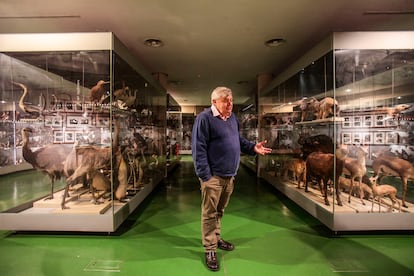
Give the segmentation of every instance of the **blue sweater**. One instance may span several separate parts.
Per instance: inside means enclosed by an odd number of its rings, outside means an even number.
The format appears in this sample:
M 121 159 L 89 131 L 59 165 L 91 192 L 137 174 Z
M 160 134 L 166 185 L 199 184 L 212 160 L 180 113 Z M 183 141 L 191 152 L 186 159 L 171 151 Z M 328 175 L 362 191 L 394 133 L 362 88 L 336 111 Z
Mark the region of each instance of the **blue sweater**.
M 221 176 L 235 176 L 239 166 L 241 152 L 246 154 L 255 155 L 254 148 L 255 144 L 240 136 L 239 131 L 239 124 L 236 116 L 232 113 L 230 117 L 225 121 L 218 117 L 214 117 L 210 107 L 197 115 L 193 128 L 192 135 L 192 157 L 193 157 L 196 175 L 204 181 L 208 181 L 212 175 Z

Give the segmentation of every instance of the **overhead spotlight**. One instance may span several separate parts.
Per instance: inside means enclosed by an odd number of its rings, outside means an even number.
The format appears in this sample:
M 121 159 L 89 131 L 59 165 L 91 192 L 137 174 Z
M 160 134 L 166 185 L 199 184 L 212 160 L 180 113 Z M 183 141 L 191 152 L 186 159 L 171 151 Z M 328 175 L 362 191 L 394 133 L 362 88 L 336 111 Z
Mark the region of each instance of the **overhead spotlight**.
M 149 47 L 156 48 L 161 47 L 165 44 L 159 39 L 151 38 L 144 40 L 144 45 L 145 45 Z
M 287 40 L 280 38 L 275 38 L 267 40 L 264 44 L 268 47 L 276 47 L 281 45 L 287 42 L 285 41 Z

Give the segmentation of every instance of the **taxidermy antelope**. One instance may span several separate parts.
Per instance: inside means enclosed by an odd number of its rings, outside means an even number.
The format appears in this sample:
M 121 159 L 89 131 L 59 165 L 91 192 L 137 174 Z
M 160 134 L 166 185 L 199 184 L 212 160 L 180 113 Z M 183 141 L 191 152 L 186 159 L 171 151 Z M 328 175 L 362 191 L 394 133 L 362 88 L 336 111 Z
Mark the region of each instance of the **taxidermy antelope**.
M 379 182 L 383 176 L 391 175 L 392 176 L 400 177 L 403 185 L 402 198 L 402 206 L 409 207 L 405 203 L 405 197 L 406 197 L 408 181 L 410 180 L 414 180 L 414 167 L 412 163 L 403 159 L 396 157 L 382 154 L 373 160 L 372 167 L 374 171 L 374 176 L 378 176 Z
M 392 211 L 394 207 L 394 203 L 397 202 L 399 212 L 401 212 L 401 204 L 397 198 L 396 199 L 397 189 L 391 185 L 383 184 L 377 186 L 377 182 L 378 176 L 374 176 L 376 177 L 371 177 L 369 178 L 372 186 L 372 188 L 374 199 L 373 197 L 371 212 L 373 212 L 374 203 L 376 198 L 378 198 L 379 210 L 380 213 L 381 211 L 381 205 L 382 197 L 387 196 L 389 197 L 392 202 L 392 206 L 389 210 L 390 213 Z
M 356 152 L 357 159 L 345 158 L 344 167 L 343 171 L 345 174 L 350 176 L 351 184 L 349 189 L 349 193 L 348 202 L 351 203 L 351 197 L 353 188 L 356 180 L 358 179 L 359 191 L 360 199 L 362 204 L 365 205 L 363 198 L 363 194 L 364 194 L 362 186 L 362 180 L 366 173 L 366 158 L 368 155 L 368 148 L 363 146 L 358 146 Z

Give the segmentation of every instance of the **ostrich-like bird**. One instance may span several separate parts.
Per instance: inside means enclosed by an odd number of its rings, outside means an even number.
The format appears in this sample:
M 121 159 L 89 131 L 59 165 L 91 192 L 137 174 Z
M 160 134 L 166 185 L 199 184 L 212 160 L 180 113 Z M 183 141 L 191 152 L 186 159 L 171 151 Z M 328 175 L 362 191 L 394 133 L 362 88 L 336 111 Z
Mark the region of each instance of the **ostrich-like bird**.
M 109 83 L 102 80 L 99 80 L 96 85 L 91 88 L 90 100 L 93 102 L 98 102 L 100 103 L 102 99 L 102 96 L 106 93 L 104 85 Z
M 19 106 L 22 110 L 23 112 L 32 114 L 41 115 L 43 112 L 45 108 L 45 105 L 40 106 L 26 105 L 25 102 L 24 102 L 28 94 L 28 90 L 26 86 L 24 84 L 16 82 L 12 82 L 15 84 L 19 86 L 23 89 L 23 93 L 19 101 Z
M 33 152 L 29 145 L 29 134 L 33 131 L 29 128 L 22 128 L 22 150 L 23 158 L 29 163 L 37 170 L 45 174 L 50 178 L 51 182 L 51 194 L 45 199 L 52 199 L 54 191 L 54 182 L 59 179 L 63 176 L 64 164 L 63 163 L 70 152 L 71 148 L 64 145 L 56 144 L 51 144 L 39 149 Z

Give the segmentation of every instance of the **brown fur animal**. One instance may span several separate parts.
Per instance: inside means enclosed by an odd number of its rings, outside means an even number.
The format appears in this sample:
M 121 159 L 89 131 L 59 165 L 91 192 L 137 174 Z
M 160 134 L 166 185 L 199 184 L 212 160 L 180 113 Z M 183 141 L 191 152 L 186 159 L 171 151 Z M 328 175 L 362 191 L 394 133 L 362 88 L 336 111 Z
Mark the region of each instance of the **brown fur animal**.
M 324 119 L 330 116 L 337 115 L 338 117 L 339 113 L 339 105 L 336 99 L 334 99 L 330 97 L 326 97 L 319 101 L 319 102 L 317 106 L 317 112 L 318 114 L 317 119 Z
M 106 93 L 105 84 L 106 84 L 110 83 L 102 80 L 99 80 L 96 85 L 91 88 L 90 95 L 90 101 L 94 102 L 98 102 L 98 103 L 102 100 L 102 96 Z
M 339 188 L 343 191 L 350 193 L 351 184 L 351 179 L 341 176 L 339 178 Z M 361 185 L 363 194 L 362 197 L 367 200 L 373 198 L 373 195 L 372 188 L 365 183 L 361 183 L 363 184 Z M 356 189 L 358 190 L 353 190 L 351 193 L 356 196 L 359 197 L 360 197 L 360 189 Z
M 390 185 L 385 184 L 379 185 L 377 187 L 377 180 L 378 176 L 374 176 L 376 177 L 370 177 L 370 180 L 374 197 L 372 204 L 371 212 L 373 212 L 374 202 L 375 202 L 375 198 L 378 198 L 379 210 L 380 213 L 381 211 L 381 203 L 382 199 L 384 196 L 388 196 L 392 202 L 391 208 L 389 210 L 390 213 L 392 211 L 394 207 L 394 203 L 397 202 L 399 212 L 401 212 L 401 204 L 397 198 L 396 199 L 397 190 L 396 188 Z
M 310 153 L 306 160 L 306 169 L 305 188 L 305 192 L 308 192 L 308 181 L 312 178 L 310 177 L 315 177 L 320 187 L 321 192 L 324 197 L 325 204 L 329 206 L 330 204 L 327 196 L 328 192 L 328 182 L 330 179 L 334 181 L 337 203 L 340 206 L 342 206 L 342 202 L 340 196 L 340 191 L 338 183 L 339 177 L 342 173 L 345 155 L 347 154 L 339 149 L 336 151 L 336 155 L 330 153 L 314 152 Z M 323 182 L 323 188 L 321 182 Z
M 357 158 L 355 159 L 346 157 L 345 159 L 343 171 L 346 174 L 350 176 L 351 182 L 349 193 L 348 202 L 350 203 L 354 185 L 356 180 L 358 180 L 359 193 L 360 199 L 362 204 L 365 205 L 365 202 L 363 200 L 363 195 L 362 180 L 365 175 L 367 170 L 366 167 L 366 158 L 368 155 L 368 151 L 367 147 L 359 146 L 356 151 Z
M 297 186 L 298 190 L 300 187 L 300 183 L 305 181 L 306 167 L 306 162 L 301 159 L 295 158 L 287 161 L 285 164 L 283 173 L 284 179 L 288 179 L 288 177 L 289 171 L 293 173 L 293 179 L 297 182 Z
M 109 192 L 111 189 L 111 183 L 109 177 L 105 175 L 101 172 L 99 170 L 93 169 L 88 174 L 88 178 L 91 180 L 90 189 L 92 196 L 94 204 L 98 204 L 98 200 L 105 194 L 105 192 Z M 96 196 L 96 191 L 103 191 L 104 193 L 100 195 Z
M 313 120 L 317 114 L 317 110 L 319 103 L 319 101 L 313 97 L 309 100 L 305 98 L 299 101 L 299 107 L 301 111 L 301 120 L 302 122 L 306 120 Z
M 68 171 L 73 170 L 73 173 L 67 178 L 65 190 L 61 205 L 62 209 L 66 209 L 65 202 L 68 192 L 69 186 L 75 183 L 76 180 L 83 178 L 89 174 L 93 174 L 97 170 L 102 169 L 111 170 L 111 161 L 115 162 L 112 166 L 113 171 L 112 172 L 114 176 L 113 180 L 117 181 L 115 194 L 115 198 L 122 201 L 126 196 L 128 174 L 126 164 L 119 149 L 115 148 L 112 152 L 112 148 L 108 147 L 103 148 L 94 146 L 87 146 L 85 147 L 74 148 L 76 154 L 70 156 L 76 156 L 77 162 L 73 162 L 73 160 L 68 160 L 64 163 L 73 164 L 77 164 L 76 169 L 68 168 L 65 170 Z M 113 154 L 114 158 L 111 158 Z
M 393 176 L 400 177 L 403 185 L 402 198 L 402 205 L 407 208 L 407 206 L 405 203 L 405 199 L 407 191 L 408 180 L 414 180 L 414 165 L 408 161 L 400 158 L 382 154 L 373 160 L 372 167 L 374 171 L 374 176 L 378 176 L 378 182 L 381 182 L 382 177 L 388 175 Z

